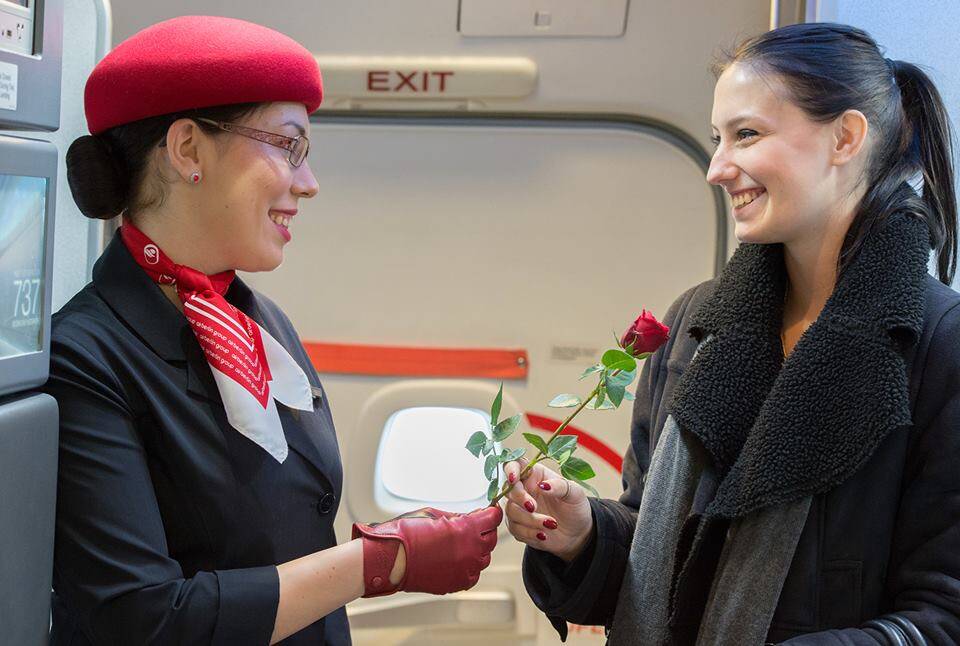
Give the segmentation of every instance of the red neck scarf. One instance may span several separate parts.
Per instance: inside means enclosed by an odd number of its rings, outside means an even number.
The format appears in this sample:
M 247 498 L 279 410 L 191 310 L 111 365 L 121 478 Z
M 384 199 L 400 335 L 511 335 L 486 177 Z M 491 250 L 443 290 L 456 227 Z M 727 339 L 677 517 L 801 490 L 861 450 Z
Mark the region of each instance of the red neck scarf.
M 304 373 L 281 345 L 255 322 L 225 299 L 224 295 L 235 276 L 235 271 L 228 271 L 209 276 L 192 268 L 174 263 L 151 239 L 129 222 L 125 222 L 120 230 L 121 238 L 137 264 L 158 284 L 174 285 L 183 304 L 183 311 L 213 373 L 231 424 L 263 447 L 281 462 L 286 455 L 286 444 L 273 399 L 303 410 L 313 410 L 309 384 Z M 280 370 L 279 391 L 271 392 L 271 365 Z M 254 400 L 260 411 L 250 405 Z

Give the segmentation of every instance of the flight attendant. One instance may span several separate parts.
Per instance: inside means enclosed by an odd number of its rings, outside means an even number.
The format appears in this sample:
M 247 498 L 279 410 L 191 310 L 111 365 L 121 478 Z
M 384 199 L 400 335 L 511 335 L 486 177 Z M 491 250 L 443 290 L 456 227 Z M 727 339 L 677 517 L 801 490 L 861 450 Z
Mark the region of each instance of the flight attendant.
M 329 402 L 290 321 L 273 302 L 247 287 L 233 272 L 274 270 L 280 263 L 302 200 L 316 196 L 319 187 L 308 163 L 310 115 L 321 103 L 322 89 L 318 66 L 308 50 L 278 32 L 237 19 L 191 16 L 156 24 L 119 45 L 91 72 L 84 103 L 90 134 L 75 141 L 67 154 L 68 179 L 79 209 L 92 219 L 122 217 L 122 226 L 94 268 L 93 280 L 53 317 L 50 379 L 45 388 L 59 402 L 61 421 L 51 644 L 350 644 L 344 604 L 361 596 L 379 596 L 402 590 L 441 594 L 472 587 L 489 561 L 502 513 L 495 507 L 464 515 L 426 509 L 376 525 L 355 524 L 351 541 L 338 545 L 332 526 L 341 495 L 342 472 Z
M 869 34 L 847 25 L 813 23 L 780 28 L 746 41 L 718 63 L 712 120 L 716 148 L 706 179 L 729 192 L 740 246 L 718 279 L 693 287 L 678 299 L 664 318 L 673 336 L 647 363 L 640 378 L 620 500 L 587 499 L 580 488 L 538 464 L 512 494 L 506 513 L 511 534 L 526 544 L 525 581 L 533 599 L 563 634 L 567 621 L 607 626 L 610 646 L 659 645 L 921 646 L 960 644 L 960 295 L 950 287 L 957 263 L 957 214 L 951 141 L 946 109 L 931 79 L 913 63 L 885 58 Z M 932 256 L 940 281 L 927 273 Z M 505 467 L 515 479 L 520 464 Z

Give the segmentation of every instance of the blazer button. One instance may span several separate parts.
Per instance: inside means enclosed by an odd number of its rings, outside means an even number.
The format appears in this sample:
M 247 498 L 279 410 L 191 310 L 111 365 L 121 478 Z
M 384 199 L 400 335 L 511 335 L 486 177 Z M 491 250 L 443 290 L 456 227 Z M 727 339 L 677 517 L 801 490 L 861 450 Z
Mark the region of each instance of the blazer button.
M 317 501 L 316 507 L 319 514 L 324 515 L 328 514 L 334 507 L 336 500 L 335 494 L 327 493 Z

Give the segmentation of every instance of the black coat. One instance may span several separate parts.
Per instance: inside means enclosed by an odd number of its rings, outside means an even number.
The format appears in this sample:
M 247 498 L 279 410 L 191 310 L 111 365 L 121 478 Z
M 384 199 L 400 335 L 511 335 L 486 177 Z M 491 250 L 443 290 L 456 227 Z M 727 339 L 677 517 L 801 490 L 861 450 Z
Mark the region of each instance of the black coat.
M 928 276 L 918 281 L 917 340 L 903 351 L 913 424 L 888 433 L 864 465 L 840 485 L 816 494 L 771 624 L 768 639 L 793 645 L 875 645 L 889 643 L 883 632 L 865 623 L 892 612 L 908 618 L 931 644 L 960 644 L 960 295 Z M 570 564 L 532 548 L 526 550 L 524 576 L 529 594 L 565 637 L 567 622 L 610 627 L 628 557 L 646 473 L 677 386 L 699 343 L 687 333 L 698 309 L 717 288 L 713 280 L 689 290 L 673 304 L 663 321 L 674 331 L 671 340 L 648 361 L 642 371 L 635 404 L 630 449 L 626 452 L 623 477 L 625 491 L 619 501 L 590 499 L 597 531 L 583 554 Z
M 313 388 L 315 411 L 307 414 L 276 403 L 290 450 L 283 465 L 229 425 L 212 374 L 186 319 L 137 265 L 117 236 L 94 267 L 93 280 L 53 317 L 50 379 L 45 388 L 60 404 L 60 440 L 51 645 L 60 646 L 159 644 L 267 644 L 273 631 L 279 598 L 278 564 L 336 545 L 333 524 L 341 493 L 342 473 L 332 417 L 317 376 L 291 324 L 277 306 L 236 279 L 225 297 L 273 335 L 305 372 Z M 346 645 L 351 641 L 343 607 L 285 640 L 283 644 Z

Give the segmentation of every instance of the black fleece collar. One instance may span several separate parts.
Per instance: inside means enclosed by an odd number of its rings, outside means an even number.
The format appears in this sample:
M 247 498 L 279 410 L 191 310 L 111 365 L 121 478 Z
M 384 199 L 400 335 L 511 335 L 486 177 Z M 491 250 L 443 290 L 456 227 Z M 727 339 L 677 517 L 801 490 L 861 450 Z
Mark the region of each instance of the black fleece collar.
M 713 292 L 693 316 L 689 332 L 702 344 L 677 386 L 670 410 L 683 430 L 696 434 L 711 456 L 722 480 L 706 515 L 713 517 L 735 518 L 769 505 L 785 503 L 832 489 L 857 471 L 892 430 L 911 424 L 906 367 L 902 352 L 920 338 L 924 314 L 924 284 L 930 247 L 926 223 L 899 213 L 873 232 L 842 276 L 820 315 L 800 339 L 790 356 L 784 362 L 780 337 L 786 276 L 782 245 L 743 244 L 729 261 Z

